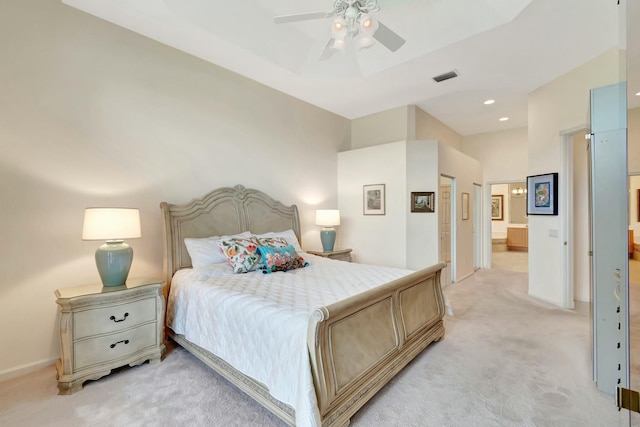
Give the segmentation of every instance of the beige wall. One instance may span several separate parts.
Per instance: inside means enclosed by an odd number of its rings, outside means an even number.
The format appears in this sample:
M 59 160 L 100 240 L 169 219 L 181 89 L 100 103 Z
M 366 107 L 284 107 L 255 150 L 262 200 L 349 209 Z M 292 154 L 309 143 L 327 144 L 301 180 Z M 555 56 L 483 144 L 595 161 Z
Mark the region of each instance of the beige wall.
M 141 209 L 142 238 L 130 241 L 135 253 L 131 276 L 162 275 L 161 201 L 182 203 L 218 187 L 239 184 L 264 190 L 286 204 L 297 203 L 301 211 L 304 248 L 319 249 L 318 227 L 314 223 L 315 207 L 337 208 L 337 152 L 349 148 L 351 122 L 230 72 L 53 1 L 4 0 L 0 17 L 0 154 L 0 231 L 4 250 L 0 262 L 0 338 L 0 378 L 17 369 L 49 362 L 58 356 L 55 288 L 99 281 L 92 254 L 100 243 L 80 240 L 84 207 L 93 206 L 133 206 Z
M 444 124 L 415 105 L 409 105 L 373 114 L 352 120 L 351 125 L 351 149 L 355 149 L 404 140 L 436 140 L 458 150 L 462 150 L 462 136 Z
M 628 110 L 628 160 L 629 158 L 628 167 L 629 173 L 640 174 L 640 107 Z
M 528 157 L 528 130 L 526 127 L 478 134 L 463 137 L 462 144 L 462 152 L 482 162 L 484 173 L 484 182 L 492 183 L 522 181 L 527 177 Z
M 351 121 L 351 142 L 350 149 L 356 149 L 403 140 L 407 140 L 414 131 L 412 128 L 410 120 L 410 106 L 403 106 L 397 108 L 373 114 L 355 119 Z
M 463 145 L 462 146 L 463 137 L 459 134 L 437 119 L 416 106 L 412 106 L 414 113 L 415 131 L 415 135 L 413 138 L 417 140 L 436 140 L 457 150 L 462 151 Z
M 584 126 L 588 123 L 590 89 L 619 82 L 624 73 L 624 52 L 612 49 L 591 61 L 532 92 L 529 96 L 528 131 L 528 175 L 533 175 L 561 171 L 563 159 L 561 132 Z M 562 212 L 557 216 L 530 216 L 529 221 L 529 294 L 558 305 L 563 305 L 562 261 L 563 239 L 566 232 L 562 227 Z M 560 176 L 560 187 L 564 178 Z M 549 236 L 556 232 L 558 237 Z

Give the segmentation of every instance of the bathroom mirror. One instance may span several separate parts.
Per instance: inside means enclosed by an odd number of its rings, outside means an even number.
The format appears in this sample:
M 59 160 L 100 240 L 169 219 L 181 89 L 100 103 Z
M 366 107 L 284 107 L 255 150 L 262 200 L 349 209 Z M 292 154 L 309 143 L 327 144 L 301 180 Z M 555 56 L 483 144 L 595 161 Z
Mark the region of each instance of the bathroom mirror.
M 524 225 L 528 224 L 528 219 L 526 213 L 526 183 L 524 182 L 515 183 L 509 184 L 509 224 L 520 224 Z

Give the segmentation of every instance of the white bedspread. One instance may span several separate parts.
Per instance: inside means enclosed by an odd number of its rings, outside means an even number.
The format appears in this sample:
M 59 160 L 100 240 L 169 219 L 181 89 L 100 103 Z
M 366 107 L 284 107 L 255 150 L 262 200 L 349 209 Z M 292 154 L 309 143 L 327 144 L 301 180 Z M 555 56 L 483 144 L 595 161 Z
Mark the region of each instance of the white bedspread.
M 304 253 L 304 257 L 312 264 L 304 269 L 266 274 L 258 271 L 245 274 L 234 274 L 226 263 L 204 268 L 179 270 L 173 278 L 167 309 L 167 323 L 175 333 L 182 334 L 190 341 L 220 357 L 245 374 L 266 385 L 271 395 L 295 409 L 297 426 L 320 426 L 320 421 L 309 362 L 306 333 L 311 313 L 316 308 L 327 305 L 411 273 L 407 270 L 330 260 Z

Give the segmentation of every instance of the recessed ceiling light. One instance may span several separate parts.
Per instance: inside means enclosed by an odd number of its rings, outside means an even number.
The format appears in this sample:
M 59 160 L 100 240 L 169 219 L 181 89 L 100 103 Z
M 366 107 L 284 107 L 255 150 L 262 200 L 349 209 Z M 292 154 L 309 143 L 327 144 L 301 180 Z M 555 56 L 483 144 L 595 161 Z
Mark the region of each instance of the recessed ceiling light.
M 489 99 L 485 101 L 484 102 L 485 105 L 490 105 L 496 102 L 494 101 L 496 100 L 490 99 Z
M 634 95 L 639 96 L 640 96 L 640 92 L 638 92 Z
M 509 117 L 503 117 L 499 118 L 499 121 L 505 121 L 509 120 Z

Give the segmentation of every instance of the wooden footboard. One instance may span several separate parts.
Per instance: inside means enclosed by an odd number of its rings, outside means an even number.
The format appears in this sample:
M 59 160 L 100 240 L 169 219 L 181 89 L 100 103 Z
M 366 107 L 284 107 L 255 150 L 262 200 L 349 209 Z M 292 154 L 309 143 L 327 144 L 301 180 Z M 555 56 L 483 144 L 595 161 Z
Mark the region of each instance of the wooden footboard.
M 323 426 L 347 426 L 352 415 L 421 351 L 431 343 L 444 337 L 443 317 L 445 308 L 440 282 L 440 273 L 445 264 L 440 263 L 374 289 L 315 311 L 309 325 L 308 343 L 318 403 Z

